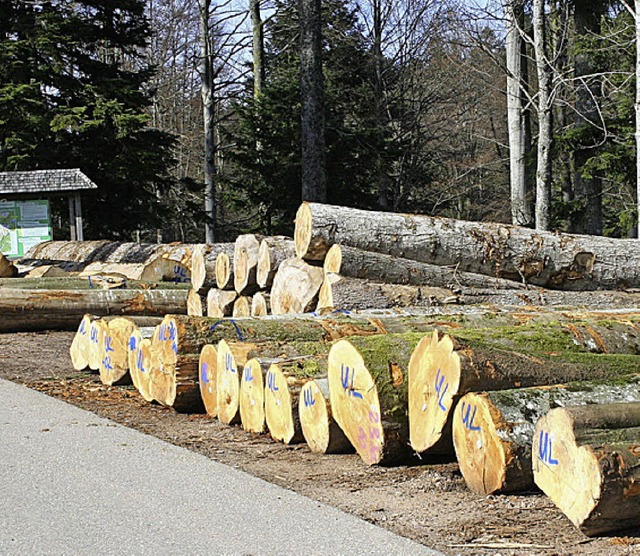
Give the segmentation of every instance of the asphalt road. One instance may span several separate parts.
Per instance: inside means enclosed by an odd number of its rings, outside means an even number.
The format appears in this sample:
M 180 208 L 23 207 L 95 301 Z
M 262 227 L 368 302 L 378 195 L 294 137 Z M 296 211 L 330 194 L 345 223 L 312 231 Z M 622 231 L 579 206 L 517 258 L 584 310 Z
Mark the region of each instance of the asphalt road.
M 344 554 L 416 555 L 436 552 L 349 515 L 276 486 L 187 450 L 119 425 L 73 406 L 18 385 L 0 379 L 0 554 L 48 555 L 67 554 L 158 554 L 219 555 L 320 554 L 324 556 Z

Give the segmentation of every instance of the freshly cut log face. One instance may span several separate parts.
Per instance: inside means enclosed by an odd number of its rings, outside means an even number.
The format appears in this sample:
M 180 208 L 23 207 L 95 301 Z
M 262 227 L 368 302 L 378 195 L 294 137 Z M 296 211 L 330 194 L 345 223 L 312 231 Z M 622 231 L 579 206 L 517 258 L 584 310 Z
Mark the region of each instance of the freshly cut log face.
M 258 260 L 258 255 L 261 237 L 250 234 L 241 235 L 236 239 L 233 258 L 234 270 L 234 288 L 239 294 L 244 295 L 251 294 L 257 290 L 256 276 Z
M 324 454 L 341 453 L 348 453 L 353 451 L 353 447 L 333 417 L 329 400 L 329 389 L 327 379 L 316 379 L 305 383 L 301 389 L 299 403 L 299 417 L 304 437 L 311 451 Z
M 265 316 L 269 314 L 270 301 L 270 296 L 261 292 L 256 292 L 252 298 L 251 303 L 251 317 L 258 317 Z
M 282 236 L 266 237 L 261 241 L 258 254 L 258 261 L 256 274 L 256 278 L 258 286 L 263 289 L 270 288 L 279 266 L 284 260 L 295 257 L 295 246 L 292 239 Z
M 271 364 L 265 378 L 264 402 L 265 406 L 265 418 L 268 429 L 273 439 L 288 444 L 302 442 L 304 438 L 299 420 L 297 391 L 292 396 L 287 379 L 278 365 Z
M 128 372 L 129 368 L 128 351 L 129 339 L 133 331 L 136 327 L 132 321 L 124 318 L 116 318 L 108 322 L 107 327 L 100 336 L 99 341 L 99 351 L 101 355 L 101 360 L 99 368 L 100 378 L 103 383 L 110 386 L 127 384 L 131 384 L 131 378 Z
M 226 253 L 222 252 L 216 257 L 215 268 L 216 284 L 218 289 L 223 290 L 232 290 L 234 286 L 234 275 L 232 269 L 232 264 L 230 256 Z
M 70 347 L 70 356 L 73 368 L 78 371 L 83 370 L 89 366 L 88 352 L 90 345 L 90 333 L 91 325 L 93 318 L 89 315 L 85 315 L 82 319 Z
M 200 392 L 206 413 L 211 417 L 217 417 L 217 351 L 216 347 L 210 344 L 206 344 L 202 349 L 199 361 L 199 368 L 200 378 L 199 380 Z
M 242 368 L 237 363 L 229 345 L 225 340 L 221 340 L 218 345 L 217 354 L 217 402 L 218 418 L 222 423 L 230 425 L 240 423 L 239 405 L 240 391 L 240 380 L 242 373 Z
M 152 369 L 152 338 L 142 338 L 137 348 L 137 352 L 135 364 L 137 379 L 137 390 L 145 401 L 150 402 L 154 399 L 150 390 L 150 385 Z
M 204 316 L 204 313 L 202 299 L 198 291 L 192 288 L 189 292 L 187 299 L 187 316 L 196 316 L 200 317 Z
M 271 296 L 272 313 L 276 315 L 281 314 L 302 313 L 315 310 L 319 293 L 324 277 L 322 268 L 312 266 L 299 259 L 287 259 L 281 263 L 272 285 Z
M 243 374 L 241 383 L 240 400 L 240 416 L 243 429 L 247 431 L 260 434 L 265 432 L 264 384 L 263 375 L 263 370 L 258 360 L 254 358 L 248 361 L 243 369 Z
M 89 344 L 87 353 L 88 365 L 91 370 L 95 371 L 99 370 L 101 360 L 100 341 L 101 336 L 106 333 L 107 327 L 107 323 L 101 319 L 97 319 L 92 321 L 89 327 Z
M 333 244 L 328 250 L 325 258 L 323 264 L 323 269 L 325 273 L 331 273 L 338 274 L 341 272 L 342 264 L 342 256 L 343 248 L 337 244 Z M 359 251 L 366 257 L 370 254 L 368 252 Z
M 202 248 L 199 246 L 194 246 L 192 253 L 190 273 L 192 288 L 197 291 L 201 289 L 207 280 L 207 274 L 204 255 Z
M 470 488 L 479 494 L 489 494 L 529 490 L 534 487 L 533 473 L 531 463 L 531 450 L 536 422 L 553 408 L 602 403 L 640 402 L 640 375 L 636 374 L 605 381 L 593 381 L 570 383 L 556 386 L 525 388 L 489 392 L 469 393 L 462 397 L 456 407 L 453 419 L 453 437 L 456 454 L 463 477 Z
M 640 518 L 640 403 L 594 405 L 553 409 L 537 423 L 532 446 L 534 479 L 537 485 L 576 526 L 587 535 L 592 536 L 620 529 L 637 528 Z
M 207 298 L 207 315 L 210 317 L 220 318 L 232 316 L 234 303 L 238 296 L 235 291 L 227 291 L 213 288 L 208 291 Z
M 247 317 L 251 316 L 251 297 L 245 296 L 240 296 L 235 301 L 233 306 L 232 317 Z
M 142 353 L 140 349 L 140 345 L 143 337 L 138 327 L 135 327 L 132 331 L 128 341 L 127 347 L 128 351 L 127 359 L 129 374 L 134 387 L 139 391 L 140 390 L 139 383 L 139 377 L 141 370 L 139 369 L 143 368 Z

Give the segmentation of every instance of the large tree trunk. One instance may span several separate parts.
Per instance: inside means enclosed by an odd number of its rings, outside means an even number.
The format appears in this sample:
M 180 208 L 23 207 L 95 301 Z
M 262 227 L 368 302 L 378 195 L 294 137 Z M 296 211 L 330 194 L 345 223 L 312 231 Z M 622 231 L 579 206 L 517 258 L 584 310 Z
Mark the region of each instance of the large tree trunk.
M 274 279 L 271 292 L 271 308 L 274 315 L 294 313 L 303 313 L 316 310 L 319 291 L 323 281 L 324 274 L 321 268 L 312 266 L 299 259 L 292 258 L 282 262 Z
M 615 239 L 543 232 L 503 224 L 471 222 L 425 216 L 377 212 L 313 203 L 303 203 L 297 214 L 295 236 L 296 252 L 299 257 L 311 260 L 323 260 L 328 249 L 335 243 L 351 246 L 433 264 L 456 267 L 463 271 L 517 280 L 544 287 L 573 290 L 640 286 L 640 244 L 634 240 Z
M 260 288 L 270 288 L 279 266 L 284 260 L 295 257 L 295 246 L 293 241 L 289 238 L 282 236 L 264 238 L 260 243 L 256 275 L 257 283 Z
M 260 6 L 260 0 L 250 0 L 250 15 L 252 30 L 252 41 L 253 73 L 254 98 L 258 99 L 262 92 L 265 72 L 264 61 L 264 37 Z
M 525 491 L 534 488 L 531 451 L 536 422 L 553 408 L 599 403 L 640 402 L 640 374 L 607 381 L 595 381 L 572 383 L 551 387 L 537 387 L 488 392 L 470 393 L 461 398 L 454 413 L 453 422 L 453 435 L 454 445 L 461 472 L 468 486 L 477 493 L 488 494 Z
M 640 518 L 640 403 L 625 403 L 562 408 L 553 409 L 537 423 L 533 441 L 533 466 L 535 482 L 572 522 L 586 534 L 592 536 L 627 528 L 637 528 Z
M 637 212 L 636 219 L 636 237 L 640 239 L 640 0 L 635 0 L 634 5 L 635 8 L 634 13 L 636 37 L 636 63 L 635 80 L 636 84 L 635 105 L 635 132 L 636 154 L 636 208 Z

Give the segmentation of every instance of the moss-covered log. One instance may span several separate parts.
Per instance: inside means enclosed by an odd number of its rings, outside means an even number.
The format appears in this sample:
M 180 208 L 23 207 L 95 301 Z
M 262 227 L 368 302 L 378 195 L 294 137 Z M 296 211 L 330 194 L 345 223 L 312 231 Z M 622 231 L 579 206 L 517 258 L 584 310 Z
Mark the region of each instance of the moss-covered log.
M 535 429 L 532 449 L 534 478 L 536 483 L 574 524 L 589 536 L 597 535 L 620 529 L 637 528 L 640 521 L 640 403 L 592 405 L 554 409 L 538 421 Z
M 453 420 L 453 437 L 456 454 L 463 477 L 470 488 L 481 494 L 488 494 L 525 491 L 534 487 L 531 457 L 531 449 L 536 422 L 553 408 L 560 407 L 607 403 L 640 402 L 640 375 L 630 375 L 611 380 L 578 382 L 555 386 L 526 388 L 488 392 L 469 393 L 461 398 L 455 410 Z

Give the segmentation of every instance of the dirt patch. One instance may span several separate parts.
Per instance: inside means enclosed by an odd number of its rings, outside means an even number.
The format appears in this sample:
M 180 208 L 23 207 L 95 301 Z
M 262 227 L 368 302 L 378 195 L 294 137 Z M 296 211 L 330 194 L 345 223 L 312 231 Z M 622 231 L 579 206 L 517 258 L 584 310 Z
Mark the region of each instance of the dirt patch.
M 514 496 L 478 496 L 467 490 L 456 463 L 441 463 L 385 468 L 368 467 L 355 455 L 321 456 L 310 452 L 304 444 L 288 447 L 274 442 L 266 435 L 250 435 L 238 427 L 229 427 L 203 415 L 179 415 L 169 409 L 146 403 L 132 387 L 107 387 L 101 384 L 97 376 L 73 371 L 67 354 L 74 333 L 62 332 L 0 334 L 0 377 L 24 384 L 127 426 L 191 450 L 362 518 L 370 522 L 449 554 L 551 555 L 556 554 L 619 555 L 640 553 L 640 534 L 638 530 L 617 536 L 589 539 L 576 530 L 545 496 L 537 492 Z

